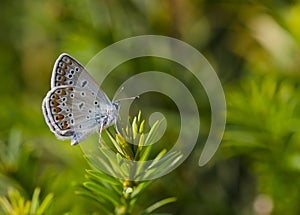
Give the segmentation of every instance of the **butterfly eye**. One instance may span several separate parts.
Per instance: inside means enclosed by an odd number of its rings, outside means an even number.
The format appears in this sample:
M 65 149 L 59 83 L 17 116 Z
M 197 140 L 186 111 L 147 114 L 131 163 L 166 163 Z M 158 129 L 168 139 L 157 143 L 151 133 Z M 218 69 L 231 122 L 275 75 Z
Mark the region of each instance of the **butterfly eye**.
M 113 102 L 113 105 L 117 111 L 118 110 L 120 109 L 120 103 L 118 102 Z

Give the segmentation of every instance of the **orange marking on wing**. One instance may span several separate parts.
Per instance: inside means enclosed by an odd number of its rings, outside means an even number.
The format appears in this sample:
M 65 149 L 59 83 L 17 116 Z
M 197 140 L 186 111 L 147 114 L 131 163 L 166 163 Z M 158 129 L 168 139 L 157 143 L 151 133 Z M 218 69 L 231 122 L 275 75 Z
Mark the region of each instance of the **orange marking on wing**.
M 51 100 L 58 100 L 59 98 L 60 97 L 56 94 L 52 94 L 51 96 Z
M 60 121 L 64 119 L 64 116 L 61 114 L 60 113 L 57 117 L 58 120 Z
M 65 82 L 66 78 L 65 76 L 62 76 L 61 81 L 62 83 Z
M 58 104 L 57 99 L 53 99 L 52 101 L 53 103 L 53 107 L 57 107 L 59 103 Z
M 63 123 L 63 129 L 67 129 L 68 127 L 67 122 L 65 120 Z
M 61 112 L 62 109 L 58 107 L 55 107 L 55 112 L 57 113 Z
M 61 91 L 61 95 L 66 95 L 66 91 L 62 89 Z

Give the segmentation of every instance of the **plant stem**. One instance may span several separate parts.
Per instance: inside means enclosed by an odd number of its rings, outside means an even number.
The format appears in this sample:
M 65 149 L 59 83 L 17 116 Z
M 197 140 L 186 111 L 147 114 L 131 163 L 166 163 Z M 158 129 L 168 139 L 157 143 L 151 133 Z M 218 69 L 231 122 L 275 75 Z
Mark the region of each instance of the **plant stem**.
M 116 215 L 130 215 L 131 213 L 131 208 L 130 204 L 132 199 L 131 198 L 131 194 L 133 190 L 136 186 L 135 187 L 135 183 L 136 182 L 127 180 L 123 182 L 123 195 L 121 196 L 123 204 L 123 205 L 116 209 Z

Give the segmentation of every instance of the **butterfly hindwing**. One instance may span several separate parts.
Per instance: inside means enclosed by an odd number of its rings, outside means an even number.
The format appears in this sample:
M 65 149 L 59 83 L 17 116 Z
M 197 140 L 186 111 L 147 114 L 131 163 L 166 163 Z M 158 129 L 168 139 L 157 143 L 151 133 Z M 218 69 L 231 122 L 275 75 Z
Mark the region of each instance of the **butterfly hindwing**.
M 64 139 L 75 138 L 78 142 L 90 134 L 96 131 L 101 125 L 103 116 L 110 112 L 112 107 L 110 103 L 109 104 L 101 103 L 97 96 L 91 92 L 87 91 L 80 87 L 64 86 L 56 87 L 49 91 L 43 103 L 43 109 L 46 121 L 50 128 L 60 139 Z

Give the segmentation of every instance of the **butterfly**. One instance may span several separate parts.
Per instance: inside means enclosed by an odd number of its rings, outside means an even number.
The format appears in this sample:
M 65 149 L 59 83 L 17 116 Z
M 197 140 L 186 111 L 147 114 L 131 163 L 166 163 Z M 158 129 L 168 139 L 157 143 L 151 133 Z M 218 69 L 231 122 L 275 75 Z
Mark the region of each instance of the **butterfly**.
M 59 56 L 54 65 L 51 80 L 51 88 L 43 100 L 42 105 L 42 109 L 45 120 L 51 131 L 55 134 L 57 138 L 62 140 L 71 139 L 71 145 L 75 145 L 85 140 L 91 134 L 98 131 L 101 138 L 101 132 L 110 126 L 116 124 L 120 108 L 120 104 L 119 101 L 111 101 L 106 94 L 102 91 L 97 83 L 82 65 L 70 55 L 64 53 Z

